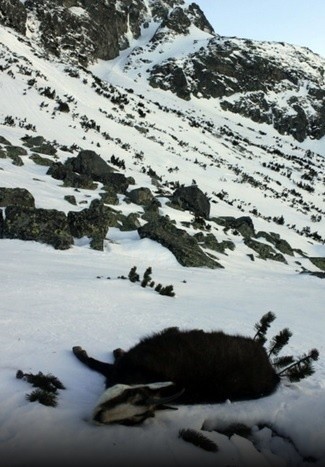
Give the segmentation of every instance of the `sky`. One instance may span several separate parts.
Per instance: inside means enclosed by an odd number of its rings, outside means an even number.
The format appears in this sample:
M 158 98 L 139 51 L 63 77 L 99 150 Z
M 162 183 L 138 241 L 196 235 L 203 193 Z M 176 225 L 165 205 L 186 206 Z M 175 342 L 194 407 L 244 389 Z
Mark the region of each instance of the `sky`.
M 319 0 L 205 0 L 195 0 L 205 14 L 217 33 L 224 36 L 234 36 L 252 39 L 285 42 L 308 47 L 313 51 L 325 57 L 325 0 Z

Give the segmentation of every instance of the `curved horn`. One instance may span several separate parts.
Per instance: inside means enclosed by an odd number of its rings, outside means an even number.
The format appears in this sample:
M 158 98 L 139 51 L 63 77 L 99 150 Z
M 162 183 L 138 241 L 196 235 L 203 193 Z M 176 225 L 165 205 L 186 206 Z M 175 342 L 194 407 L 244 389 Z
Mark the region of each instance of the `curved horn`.
M 175 400 L 179 398 L 185 391 L 184 387 L 183 389 L 172 395 L 164 397 L 154 397 L 148 398 L 147 403 L 158 406 L 156 405 L 163 405 Z

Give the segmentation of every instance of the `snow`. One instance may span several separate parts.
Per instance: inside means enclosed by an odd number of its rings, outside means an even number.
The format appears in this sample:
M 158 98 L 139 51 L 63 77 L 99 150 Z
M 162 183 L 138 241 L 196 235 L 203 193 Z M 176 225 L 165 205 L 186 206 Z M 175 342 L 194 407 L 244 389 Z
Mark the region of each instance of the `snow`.
M 79 239 L 68 251 L 58 251 L 47 245 L 6 239 L 0 241 L 0 257 L 2 262 L 0 319 L 1 339 L 0 455 L 3 465 L 10 467 L 70 464 L 105 466 L 227 466 L 231 465 L 308 466 L 307 458 L 315 457 L 315 466 L 325 466 L 325 392 L 324 283 L 316 277 L 300 274 L 301 265 L 313 271 L 317 269 L 300 253 L 286 258 L 287 264 L 248 258 L 249 250 L 240 237 L 211 225 L 219 240 L 233 240 L 237 249 L 217 257 L 225 269 L 212 270 L 181 267 L 169 250 L 148 239 L 140 239 L 137 231 L 123 232 L 116 228 L 108 229 L 103 252 L 90 250 L 88 238 Z M 141 169 L 152 167 L 165 182 L 176 181 L 187 184 L 194 178 L 201 189 L 214 199 L 211 216 L 252 216 L 256 230 L 273 231 L 309 256 L 325 256 L 325 246 L 297 234 L 294 230 L 252 215 L 249 210 L 255 207 L 266 216 L 284 216 L 289 225 L 309 226 L 325 235 L 325 221 L 313 225 L 308 214 L 281 197 L 275 198 L 270 190 L 297 189 L 311 206 L 323 208 L 324 140 L 298 143 L 289 136 L 281 136 L 273 129 L 221 110 L 218 103 L 194 98 L 189 102 L 182 102 L 169 93 L 150 89 L 134 70 L 124 71 L 127 52 L 111 63 L 100 62 L 91 69 L 116 85 L 118 90 L 131 87 L 136 90 L 124 112 L 94 92 L 90 75 L 81 73 L 80 80 L 69 76 L 60 63 L 43 60 L 6 28 L 0 28 L 0 42 L 3 64 L 8 47 L 18 59 L 15 79 L 2 72 L 0 91 L 0 134 L 19 147 L 24 134 L 39 135 L 58 143 L 57 160 L 62 162 L 74 155 L 61 150 L 63 144 L 95 150 L 107 161 L 112 154 L 126 161 L 126 175 L 135 177 L 136 187 L 145 186 L 156 192 L 151 178 Z M 103 378 L 80 364 L 70 351 L 73 345 L 81 345 L 93 356 L 104 361 L 112 361 L 112 350 L 119 347 L 128 349 L 144 336 L 170 326 L 208 330 L 221 329 L 228 333 L 252 336 L 254 324 L 270 309 L 278 316 L 270 331 L 270 337 L 286 326 L 294 333 L 287 351 L 298 356 L 316 347 L 320 353 L 313 376 L 296 384 L 284 381 L 273 395 L 259 400 L 209 405 L 181 407 L 178 411 L 162 411 L 139 427 L 95 426 L 90 421 L 92 411 L 104 387 Z M 75 190 L 46 175 L 47 168 L 33 164 L 30 149 L 22 167 L 15 166 L 10 159 L 0 159 L 0 186 L 26 188 L 34 195 L 37 207 L 58 209 L 65 212 L 84 209 L 102 190 L 101 184 L 94 190 Z M 314 194 L 303 192 L 284 176 L 263 168 L 262 163 L 274 160 L 266 148 L 278 148 L 303 160 L 307 149 L 318 150 L 312 162 L 320 168 Z M 60 394 L 57 409 L 26 401 L 25 395 L 32 391 L 31 385 L 14 377 L 18 369 L 28 372 L 49 372 L 60 378 L 66 387 Z M 51 86 L 61 98 L 68 95 L 75 97 L 69 114 L 55 113 L 56 102 L 48 100 L 26 82 L 31 77 L 17 72 L 20 64 L 42 73 L 37 77 L 38 87 Z M 155 281 L 174 286 L 176 297 L 165 297 L 122 279 L 134 265 L 141 275 L 149 265 Z M 200 430 L 204 425 L 205 435 L 219 444 L 218 453 L 208 453 L 181 440 L 177 434 L 182 427 Z M 251 440 L 235 434 L 230 439 L 217 431 L 236 421 L 254 427 Z M 189 213 L 172 209 L 161 194 L 161 214 L 167 214 L 180 225 L 194 217 Z M 266 191 L 241 182 L 244 173 L 237 174 L 235 168 L 261 179 L 266 174 L 270 177 Z M 219 132 L 224 126 L 248 140 L 240 150 Z M 86 115 L 100 125 L 102 132 L 82 130 L 77 115 Z M 143 209 L 125 201 L 121 194 L 117 208 L 126 215 Z M 191 116 L 214 123 L 211 131 L 193 127 L 188 123 Z M 150 112 L 144 121 L 137 117 L 137 106 L 141 101 Z M 18 123 L 13 128 L 2 124 L 6 115 L 12 115 Z M 182 114 L 166 113 L 154 105 L 156 101 Z M 18 126 L 25 119 L 36 126 L 36 132 Z M 182 56 L 194 49 L 181 38 Z M 226 191 L 231 204 L 214 197 L 222 190 Z M 63 199 L 67 194 L 76 196 L 77 206 L 70 205 Z M 301 176 L 301 169 L 292 162 L 293 178 Z M 164 48 L 166 56 L 172 56 L 176 49 L 172 46 Z M 198 40 L 208 41 L 207 34 L 196 31 Z M 135 123 L 149 131 L 145 135 L 136 130 Z M 103 130 L 112 136 L 108 141 L 103 137 Z M 156 26 L 152 23 L 147 33 L 152 34 Z M 41 109 L 40 104 L 46 100 L 48 107 Z M 143 161 L 135 157 L 142 150 Z M 180 170 L 169 172 L 175 165 Z
M 83 8 L 75 6 L 74 7 L 70 7 L 69 10 L 71 13 L 77 16 L 88 16 L 88 15 L 87 11 Z
M 7 465 L 18 466 L 26 458 L 40 463 L 52 453 L 57 462 L 73 461 L 82 463 L 94 456 L 98 464 L 126 465 L 128 460 L 166 465 L 196 465 L 199 461 L 207 465 L 227 465 L 231 461 L 245 465 L 262 459 L 265 465 L 278 465 L 279 460 L 290 456 L 291 445 L 287 442 L 280 448 L 264 441 L 266 453 L 258 454 L 256 445 L 237 436 L 229 440 L 214 432 L 209 433 L 220 447 L 220 452 L 213 455 L 183 443 L 176 435 L 181 428 L 200 429 L 203 423 L 208 430 L 223 428 L 223 424 L 239 422 L 253 426 L 266 423 L 283 436 L 290 436 L 299 451 L 299 465 L 303 465 L 301 456 L 313 456 L 319 459 L 318 466 L 325 460 L 324 436 L 325 396 L 325 367 L 322 359 L 315 364 L 316 374 L 298 384 L 283 383 L 274 395 L 255 401 L 219 404 L 215 406 L 182 407 L 176 412 L 161 412 L 140 427 L 132 428 L 113 426 L 94 427 L 89 418 L 103 387 L 103 378 L 82 366 L 71 353 L 72 345 L 81 345 L 100 360 L 112 361 L 111 351 L 120 346 L 127 349 L 144 336 L 165 327 L 176 326 L 183 328 L 222 329 L 230 333 L 253 334 L 253 326 L 268 309 L 278 314 L 272 332 L 288 326 L 294 333 L 289 351 L 299 355 L 315 346 L 324 354 L 323 319 L 324 290 L 320 280 L 296 275 L 275 265 L 266 273 L 262 261 L 256 269 L 246 264 L 245 272 L 239 267 L 216 271 L 182 268 L 168 251 L 154 242 L 140 239 L 135 235 L 125 233 L 117 245 L 118 234 L 116 229 L 105 252 L 95 252 L 85 247 L 76 247 L 66 252 L 58 252 L 50 247 L 30 242 L 2 240 L 0 244 L 2 262 L 7 266 L 2 278 L 1 347 L 2 351 L 1 408 L 0 422 L 2 429 L 0 448 Z M 45 407 L 25 400 L 25 394 L 31 392 L 31 386 L 14 378 L 18 369 L 28 372 L 50 372 L 59 377 L 66 387 L 60 394 L 58 408 Z M 154 280 L 174 284 L 176 298 L 162 297 L 152 291 L 118 278 L 126 273 L 136 264 L 140 273 L 152 264 Z

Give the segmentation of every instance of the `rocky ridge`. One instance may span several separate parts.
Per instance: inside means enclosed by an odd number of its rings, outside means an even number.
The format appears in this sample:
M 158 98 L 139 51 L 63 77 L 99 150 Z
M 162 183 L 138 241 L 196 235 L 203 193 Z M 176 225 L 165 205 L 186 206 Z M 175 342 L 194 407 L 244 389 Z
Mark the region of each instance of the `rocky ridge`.
M 242 115 L 256 122 L 272 125 L 281 135 L 291 134 L 300 143 L 308 138 L 321 139 L 325 134 L 325 108 L 324 59 L 307 49 L 282 43 L 269 43 L 242 39 L 221 37 L 217 35 L 201 10 L 195 3 L 187 3 L 182 0 L 139 0 L 135 1 L 100 0 L 95 3 L 88 0 L 28 0 L 23 4 L 18 0 L 7 0 L 0 8 L 0 21 L 22 33 L 33 42 L 39 45 L 48 57 L 55 56 L 67 62 L 86 66 L 98 60 L 110 60 L 119 56 L 122 51 L 126 51 L 128 56 L 124 70 L 126 72 L 134 70 L 153 87 L 172 92 L 181 99 L 189 100 L 193 98 L 212 99 L 224 110 Z M 187 41 L 184 49 L 184 37 Z

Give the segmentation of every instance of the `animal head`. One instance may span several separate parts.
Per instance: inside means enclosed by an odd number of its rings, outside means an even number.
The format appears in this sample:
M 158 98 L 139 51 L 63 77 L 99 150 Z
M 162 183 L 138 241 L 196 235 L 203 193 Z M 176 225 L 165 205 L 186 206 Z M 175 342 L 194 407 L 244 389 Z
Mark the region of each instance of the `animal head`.
M 128 385 L 118 384 L 106 390 L 102 395 L 94 411 L 93 418 L 94 422 L 101 424 L 119 424 L 131 426 L 139 424 L 149 417 L 155 417 L 155 410 L 169 409 L 173 409 L 164 405 L 175 400 L 183 394 L 184 390 L 176 390 L 174 383 L 169 382 L 167 383 L 159 383 L 140 385 Z

